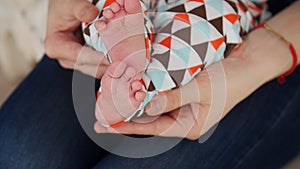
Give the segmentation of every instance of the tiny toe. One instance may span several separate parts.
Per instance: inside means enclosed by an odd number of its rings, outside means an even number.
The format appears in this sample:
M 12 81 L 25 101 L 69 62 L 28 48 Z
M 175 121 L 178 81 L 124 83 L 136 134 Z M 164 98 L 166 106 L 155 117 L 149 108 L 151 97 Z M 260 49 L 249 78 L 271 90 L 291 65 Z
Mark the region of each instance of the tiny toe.
M 141 102 L 142 101 L 146 98 L 146 93 L 141 91 L 137 92 L 136 91 L 135 98 L 136 100 Z
M 122 6 L 124 5 L 124 0 L 116 0 L 117 3 Z
M 127 13 L 132 14 L 138 13 L 142 12 L 141 6 L 139 0 L 124 0 L 124 8 Z
M 133 91 L 137 91 L 142 89 L 142 84 L 138 81 L 136 81 L 132 83 L 131 87 Z
M 102 20 L 98 20 L 100 21 L 96 21 L 95 24 L 96 27 L 98 31 L 100 31 L 106 28 L 106 22 Z
M 103 11 L 103 15 L 106 19 L 110 19 L 114 17 L 114 14 L 112 10 L 108 8 Z
M 111 10 L 115 13 L 119 11 L 121 9 L 120 5 L 116 2 L 113 2 L 110 6 Z

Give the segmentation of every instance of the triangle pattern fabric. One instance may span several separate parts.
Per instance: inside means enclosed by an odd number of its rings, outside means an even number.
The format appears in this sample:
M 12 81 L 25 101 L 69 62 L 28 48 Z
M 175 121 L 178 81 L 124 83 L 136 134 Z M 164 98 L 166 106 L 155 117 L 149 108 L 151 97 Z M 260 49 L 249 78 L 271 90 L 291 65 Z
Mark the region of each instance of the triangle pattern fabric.
M 175 50 L 177 49 L 172 50 L 185 64 L 186 68 L 188 66 L 189 62 L 190 55 L 191 51 L 190 47 L 184 47 L 180 49 Z
M 195 1 L 189 1 L 185 3 L 185 6 L 186 12 L 190 13 L 190 11 L 194 10 L 196 8 L 200 8 L 198 7 L 203 6 L 204 3 L 203 2 Z
M 183 5 L 176 6 L 167 10 L 167 11 L 171 12 L 182 13 L 186 13 L 186 12 L 184 4 L 181 4 Z
M 185 28 L 178 31 L 173 34 L 180 39 L 184 40 L 187 44 L 190 44 L 191 42 L 191 28 L 190 27 L 186 28 Z
M 171 31 L 172 34 L 182 29 L 190 27 L 190 24 L 185 23 L 187 22 L 183 22 L 176 20 L 174 20 L 173 22 L 172 33 Z
M 167 70 L 170 71 L 178 70 L 181 69 L 185 69 L 186 67 L 186 63 L 178 56 L 172 51 L 170 53 L 170 58 Z
M 214 50 L 218 50 L 220 46 L 224 43 L 225 38 L 223 37 L 220 38 L 212 41 L 211 42 L 212 46 L 216 49 Z
M 206 10 L 205 6 L 204 5 L 200 6 L 188 12 L 202 18 L 206 20 L 207 19 Z
M 220 34 L 224 35 L 223 32 L 223 18 L 221 17 L 217 18 L 214 19 L 209 21 L 220 33 Z
M 172 78 L 174 82 L 177 86 L 180 86 L 182 81 L 184 78 L 184 77 L 186 70 L 184 69 L 181 70 L 169 71 L 169 73 Z
M 151 57 L 157 59 L 167 70 L 169 62 L 170 58 L 170 51 L 168 51 L 165 53 L 157 55 L 154 55 Z
M 222 16 L 223 10 L 221 9 L 220 8 L 217 4 L 218 3 L 220 3 L 220 0 L 210 0 L 207 2 L 208 1 L 204 1 L 206 2 L 205 4 L 206 12 L 207 20 L 211 20 Z
M 170 49 L 171 47 L 171 42 L 172 38 L 173 37 L 169 36 L 168 37 L 161 41 L 160 44 Z
M 190 19 L 188 14 L 186 13 L 177 13 L 179 14 L 175 14 L 174 19 L 175 20 L 181 21 L 186 23 L 190 25 Z
M 205 66 L 202 64 L 200 65 L 196 65 L 198 66 L 191 67 L 188 69 L 190 74 L 192 75 L 190 76 L 193 76 L 203 68 Z
M 169 22 L 169 23 L 165 25 L 157 31 L 160 33 L 168 33 L 172 32 L 173 22 Z
M 224 12 L 223 7 L 223 0 L 205 0 L 205 5 L 208 6 L 209 6 L 217 11 L 218 11 L 219 14 L 223 15 Z
M 154 85 L 156 89 L 162 89 L 164 81 L 160 79 L 165 79 L 166 75 L 166 72 L 157 70 L 149 70 L 147 73 L 150 78 L 151 78 Z
M 204 43 L 196 45 L 193 46 L 194 50 L 198 53 L 202 61 L 204 61 L 207 54 L 208 46 L 208 42 L 207 42 L 205 43 Z

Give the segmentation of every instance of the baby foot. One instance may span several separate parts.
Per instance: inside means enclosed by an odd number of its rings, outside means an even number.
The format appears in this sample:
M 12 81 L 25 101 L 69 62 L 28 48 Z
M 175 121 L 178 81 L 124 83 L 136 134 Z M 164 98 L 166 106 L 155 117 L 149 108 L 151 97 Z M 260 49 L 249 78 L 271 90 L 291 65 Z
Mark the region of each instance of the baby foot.
M 146 94 L 142 90 L 141 73 L 144 69 L 146 58 L 144 27 L 144 21 L 139 0 L 117 0 L 111 4 L 109 9 L 103 11 L 104 20 L 96 22 L 96 26 L 100 33 L 100 35 L 104 42 L 113 62 L 108 68 L 106 73 L 101 80 L 102 91 L 97 103 L 97 109 L 96 114 L 97 120 L 104 124 L 109 124 L 109 125 L 117 123 L 126 119 L 135 112 L 144 99 Z
M 139 0 L 117 0 L 108 7 L 103 11 L 103 15 L 104 19 L 96 22 L 95 25 L 98 30 L 101 37 L 111 57 L 112 61 L 118 60 L 122 60 L 126 57 L 130 56 L 137 51 L 144 51 L 140 52 L 140 56 L 132 57 L 132 60 L 128 59 L 129 63 L 127 64 L 133 67 L 140 71 L 144 68 L 145 64 L 146 56 L 145 41 L 144 22 L 144 18 L 142 13 L 142 9 Z
M 142 91 L 142 84 L 140 81 L 142 77 L 134 68 L 127 65 L 123 62 L 113 62 L 109 67 L 107 71 L 101 80 L 102 91 L 97 101 L 96 113 L 96 117 L 98 121 L 102 124 L 108 125 L 112 125 L 117 123 L 123 121 L 133 114 L 138 108 L 141 103 L 145 98 L 145 92 Z

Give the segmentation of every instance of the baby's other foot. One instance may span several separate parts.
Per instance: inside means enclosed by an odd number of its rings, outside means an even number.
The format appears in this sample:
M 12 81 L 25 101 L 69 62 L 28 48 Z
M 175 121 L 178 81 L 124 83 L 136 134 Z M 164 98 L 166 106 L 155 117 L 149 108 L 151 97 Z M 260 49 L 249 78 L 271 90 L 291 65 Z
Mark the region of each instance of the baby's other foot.
M 108 125 L 112 125 L 117 123 L 123 121 L 133 114 L 138 108 L 143 100 L 145 99 L 146 95 L 142 89 L 144 85 L 140 82 L 141 78 L 141 74 L 137 72 L 134 68 L 129 66 L 123 62 L 115 62 L 109 66 L 108 70 L 101 80 L 102 92 L 97 101 L 96 114 L 96 118 L 100 123 Z

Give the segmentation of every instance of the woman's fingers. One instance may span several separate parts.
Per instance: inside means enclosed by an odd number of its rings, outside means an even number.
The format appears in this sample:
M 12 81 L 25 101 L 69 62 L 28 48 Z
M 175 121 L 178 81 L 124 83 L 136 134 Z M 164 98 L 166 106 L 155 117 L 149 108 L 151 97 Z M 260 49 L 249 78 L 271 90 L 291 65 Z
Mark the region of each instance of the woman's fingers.
M 109 65 L 109 63 L 103 53 L 99 52 L 96 51 L 91 48 L 83 46 L 78 42 L 76 40 L 73 36 L 66 33 L 57 32 L 47 38 L 45 46 L 46 48 L 46 52 L 49 57 L 60 60 L 61 65 L 65 68 L 67 68 L 71 69 L 77 66 L 77 70 L 81 71 L 82 67 L 85 67 L 85 69 L 90 66 L 94 67 L 101 66 L 99 67 L 105 66 L 105 67 Z M 91 72 L 89 69 L 89 74 L 90 76 Z M 65 63 L 68 61 L 68 64 Z M 93 73 L 96 74 L 100 74 L 98 73 Z M 86 72 L 85 70 L 84 73 Z
M 123 125 L 116 128 L 106 128 L 104 127 L 98 122 L 95 123 L 94 128 L 97 133 L 107 133 L 126 134 L 148 135 L 175 137 L 182 137 L 177 133 L 179 132 L 174 132 L 176 127 L 178 130 L 176 131 L 180 131 L 180 126 L 172 117 L 166 116 L 161 116 L 156 120 L 152 122 L 148 123 L 141 123 L 129 122 Z M 169 130 L 170 129 L 172 129 L 172 132 L 165 132 Z
M 109 63 L 103 53 L 98 52 L 90 48 L 82 46 L 78 41 L 75 36 L 71 33 L 61 32 L 57 32 L 47 37 L 45 45 L 45 50 L 47 55 L 52 58 L 59 59 L 68 60 L 75 63 L 80 64 L 94 64 L 94 65 L 102 63 L 108 65 Z
M 168 115 L 163 115 L 153 121 L 149 121 L 147 117 L 139 118 L 139 123 L 137 122 L 129 122 L 123 125 L 116 128 L 105 128 L 98 122 L 95 123 L 94 128 L 97 133 L 111 133 L 128 134 L 149 135 L 169 137 L 179 137 L 192 139 L 196 139 L 200 136 L 200 132 L 197 132 L 195 129 L 198 123 L 195 120 L 195 118 L 191 109 L 189 106 L 185 106 L 180 109 L 175 110 Z M 145 121 L 145 123 L 140 122 L 141 121 Z
M 79 21 L 88 23 L 89 22 L 96 18 L 99 12 L 99 11 L 96 6 L 95 6 L 89 2 L 85 0 L 76 0 L 72 2 L 72 8 L 74 15 Z
M 198 84 L 196 80 L 193 80 L 188 84 L 177 89 L 172 90 L 154 97 L 153 99 L 148 105 L 146 109 L 147 114 L 151 116 L 154 116 L 174 110 L 190 103 L 199 103 L 200 99 L 200 94 Z
M 77 70 L 85 74 L 89 75 L 98 79 L 100 79 L 104 74 L 107 68 L 107 66 L 105 65 L 87 65 L 89 64 L 81 65 L 75 65 L 74 62 L 73 62 L 66 60 L 58 60 L 59 63 L 63 68 L 73 70 L 71 69 Z

